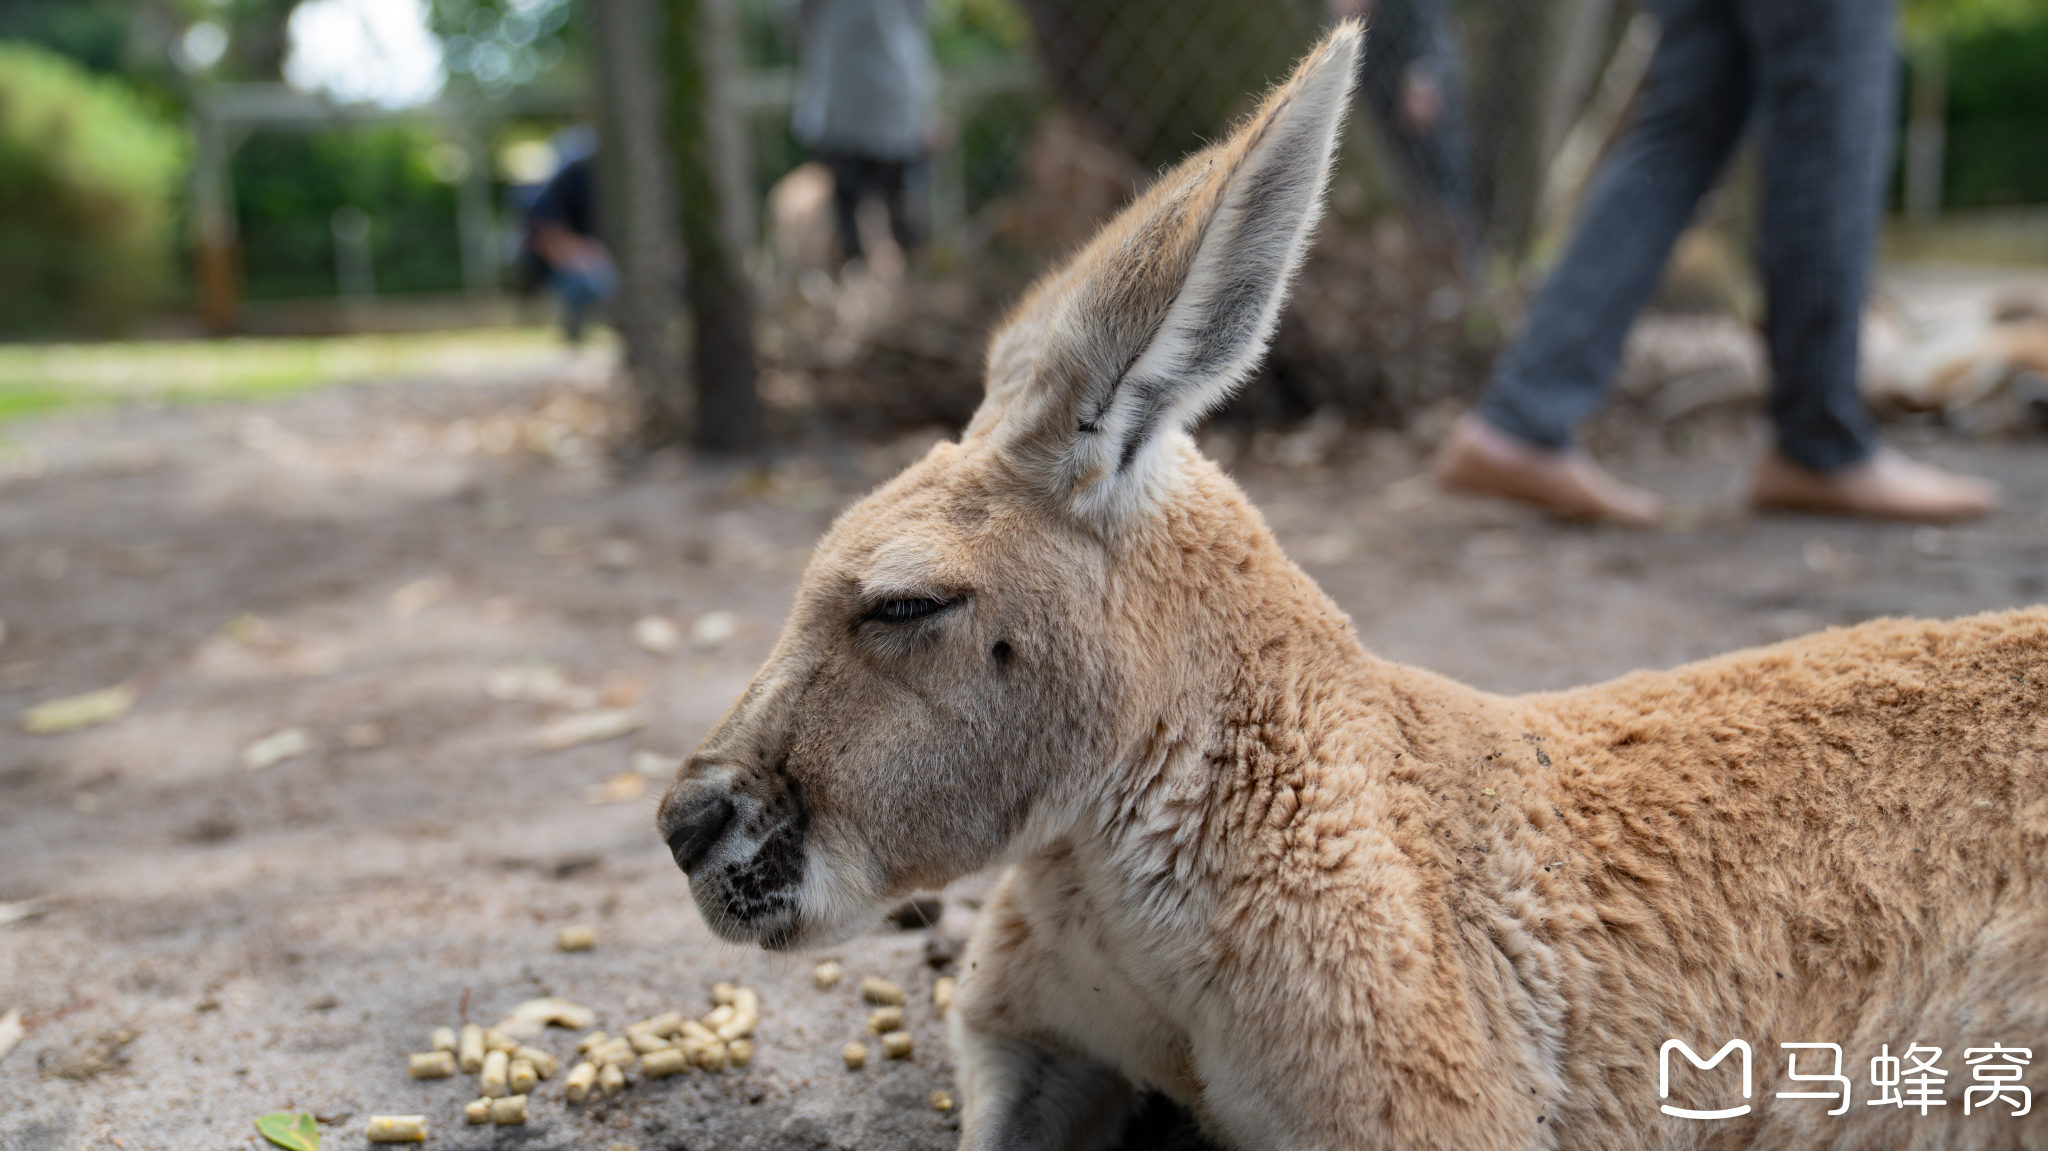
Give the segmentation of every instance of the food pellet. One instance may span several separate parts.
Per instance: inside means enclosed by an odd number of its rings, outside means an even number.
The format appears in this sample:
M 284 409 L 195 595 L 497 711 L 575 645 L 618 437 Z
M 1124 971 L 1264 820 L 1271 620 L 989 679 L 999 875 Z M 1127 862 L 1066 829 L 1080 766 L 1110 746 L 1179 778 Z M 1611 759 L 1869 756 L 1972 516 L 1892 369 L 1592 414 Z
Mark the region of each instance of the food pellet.
M 627 1029 L 629 1033 L 635 1030 L 644 1030 L 658 1036 L 672 1036 L 680 1030 L 685 1017 L 678 1011 L 670 1011 L 633 1025 Z
M 522 1093 L 508 1097 L 493 1099 L 490 1105 L 490 1118 L 495 1125 L 518 1125 L 526 1123 L 528 1118 L 527 1096 Z
M 511 1062 L 508 1078 L 510 1091 L 516 1096 L 522 1096 L 529 1092 L 537 1085 L 539 1077 L 533 1065 L 525 1059 L 516 1059 Z
M 435 1079 L 453 1076 L 457 1070 L 457 1062 L 452 1054 L 444 1050 L 437 1050 L 432 1052 L 408 1055 L 408 1070 L 411 1077 L 417 1079 Z
M 489 1097 L 496 1098 L 508 1095 L 509 1055 L 502 1051 L 491 1051 L 486 1055 L 480 1077 L 480 1094 Z
M 595 927 L 584 925 L 578 925 L 561 928 L 557 935 L 557 945 L 560 950 L 566 952 L 578 952 L 592 949 L 596 941 Z
M 745 1039 L 735 1039 L 727 1045 L 728 1056 L 731 1066 L 738 1068 L 744 1068 L 750 1065 L 754 1050 L 752 1044 Z
M 715 1005 L 724 1006 L 729 1006 L 735 1003 L 738 989 L 735 985 L 725 982 L 715 983 L 712 989 L 712 1000 Z
M 721 1005 L 705 1015 L 700 1021 L 706 1026 L 716 1031 L 730 1021 L 735 1016 L 735 1009 L 729 1005 Z
M 463 1073 L 474 1074 L 480 1070 L 484 1061 L 485 1053 L 483 1038 L 483 1030 L 479 1025 L 467 1024 L 462 1027 L 458 1044 L 458 1066 Z
M 715 1040 L 697 1049 L 694 1059 L 697 1065 L 705 1071 L 716 1072 L 724 1070 L 728 1060 L 728 1052 L 726 1046 L 721 1042 Z
M 600 1071 L 598 1077 L 598 1085 L 603 1095 L 608 1098 L 617 1094 L 625 1088 L 625 1078 L 619 1064 L 607 1064 Z
M 446 1027 L 439 1027 L 432 1030 L 429 1050 L 437 1052 L 455 1052 L 457 1045 L 456 1035 L 453 1029 Z
M 843 966 L 836 960 L 827 960 L 817 965 L 814 971 L 814 985 L 821 990 L 829 989 L 839 983 L 843 977 Z
M 939 1090 L 931 1093 L 929 1097 L 929 1105 L 934 1111 L 946 1112 L 953 1109 L 953 1099 L 947 1091 Z
M 901 1030 L 904 1025 L 904 1015 L 901 1007 L 884 1007 L 874 1010 L 869 1016 L 868 1027 L 871 1032 L 878 1035 Z
M 593 1031 L 578 1042 L 575 1049 L 578 1054 L 586 1055 L 610 1042 L 611 1038 L 608 1034 L 602 1031 Z
M 589 1053 L 589 1060 L 601 1067 L 632 1062 L 636 1057 L 635 1049 L 628 1039 L 622 1037 L 611 1040 Z
M 587 1096 L 597 1080 L 598 1068 L 594 1063 L 580 1062 L 572 1069 L 565 1082 L 565 1095 L 570 1102 L 582 1102 Z
M 487 1097 L 480 1097 L 464 1106 L 464 1115 L 467 1122 L 472 1125 L 480 1125 L 490 1122 L 491 1099 Z
M 672 1043 L 667 1039 L 644 1030 L 636 1030 L 629 1033 L 628 1041 L 633 1050 L 644 1055 L 670 1047 Z
M 681 1073 L 689 1066 L 689 1059 L 680 1048 L 671 1047 L 665 1049 L 648 1053 L 642 1061 L 642 1071 L 651 1078 L 662 1078 Z
M 523 1045 L 510 1054 L 515 1061 L 524 1060 L 532 1065 L 539 1079 L 544 1080 L 551 1078 L 559 1068 L 559 1062 L 552 1053 L 531 1046 Z
M 684 1039 L 706 1044 L 719 1042 L 717 1034 L 696 1021 L 692 1020 L 685 1020 L 680 1029 L 680 1034 Z
M 517 1039 L 495 1028 L 489 1028 L 484 1031 L 483 1041 L 486 1051 L 500 1051 L 509 1053 L 517 1049 L 520 1044 Z
M 896 1059 L 906 1058 L 912 1054 L 914 1044 L 911 1034 L 903 1029 L 887 1033 L 881 1037 L 883 1051 L 889 1058 Z
M 935 1010 L 942 1014 L 951 1006 L 957 986 L 955 979 L 949 976 L 942 976 L 935 981 L 932 990 L 932 999 Z
M 404 1116 L 373 1116 L 369 1119 L 366 1134 L 369 1142 L 382 1143 L 424 1142 L 427 1137 L 427 1119 L 422 1115 Z
M 842 1055 L 846 1066 L 849 1071 L 858 1071 L 864 1066 L 867 1056 L 867 1048 L 859 1042 L 849 1042 L 842 1050 Z
M 757 993 L 747 988 L 737 988 L 732 1006 L 733 1014 L 729 1020 L 714 1026 L 717 1035 L 728 1042 L 750 1035 L 759 1024 L 759 999 Z
M 861 981 L 860 992 L 863 999 L 868 1003 L 879 1006 L 903 1006 L 907 1000 L 904 989 L 893 982 L 870 975 Z

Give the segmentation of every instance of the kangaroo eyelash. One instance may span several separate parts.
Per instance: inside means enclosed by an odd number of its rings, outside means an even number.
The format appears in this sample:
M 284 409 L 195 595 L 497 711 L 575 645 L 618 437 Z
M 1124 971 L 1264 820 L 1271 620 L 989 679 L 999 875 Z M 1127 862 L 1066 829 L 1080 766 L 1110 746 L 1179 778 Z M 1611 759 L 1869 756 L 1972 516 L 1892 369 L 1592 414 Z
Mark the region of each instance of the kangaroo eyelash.
M 915 596 L 884 599 L 873 606 L 863 615 L 863 620 L 891 624 L 910 623 L 936 615 L 955 605 L 959 600 L 927 596 Z

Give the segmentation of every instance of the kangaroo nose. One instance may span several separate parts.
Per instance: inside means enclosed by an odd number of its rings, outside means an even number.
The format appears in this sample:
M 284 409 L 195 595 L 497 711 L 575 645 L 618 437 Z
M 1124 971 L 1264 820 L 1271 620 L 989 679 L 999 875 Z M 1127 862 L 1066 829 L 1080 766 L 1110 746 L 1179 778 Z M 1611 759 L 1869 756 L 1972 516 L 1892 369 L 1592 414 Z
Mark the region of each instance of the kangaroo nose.
M 719 840 L 735 815 L 734 805 L 725 797 L 716 795 L 700 795 L 689 802 L 681 812 L 667 838 L 675 862 L 686 874 L 692 872 Z

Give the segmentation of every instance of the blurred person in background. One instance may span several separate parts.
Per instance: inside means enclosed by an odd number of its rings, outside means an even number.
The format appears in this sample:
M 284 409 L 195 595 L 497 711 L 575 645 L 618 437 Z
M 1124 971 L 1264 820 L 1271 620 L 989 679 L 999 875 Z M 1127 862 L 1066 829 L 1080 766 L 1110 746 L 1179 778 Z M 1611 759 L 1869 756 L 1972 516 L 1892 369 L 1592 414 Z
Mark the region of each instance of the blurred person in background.
M 1368 50 L 1361 66 L 1359 91 L 1410 186 L 1451 228 L 1469 280 L 1483 272 L 1481 237 L 1474 206 L 1469 127 L 1458 40 L 1445 0 L 1325 0 L 1325 11 L 1332 20 L 1361 18 L 1368 26 Z
M 833 206 L 842 259 L 863 258 L 856 209 L 865 198 L 876 197 L 887 209 L 892 237 L 907 256 L 922 239 L 921 197 L 916 195 L 924 177 L 937 83 L 924 0 L 803 0 L 799 10 L 801 41 L 798 91 L 792 116 L 796 139 L 817 153 L 834 177 Z
M 1573 432 L 1599 405 L 1615 372 L 1625 337 L 1658 281 L 1666 257 L 1753 119 L 1761 136 L 1759 264 L 1766 292 L 1774 449 L 1757 467 L 1750 497 L 1755 507 L 1932 521 L 1980 516 L 1997 505 L 1997 487 L 1907 459 L 1881 442 L 1858 390 L 1859 335 L 1886 175 L 1894 104 L 1893 4 L 1884 0 L 1644 0 L 1662 27 L 1632 125 L 1599 168 L 1564 256 L 1533 302 L 1522 333 L 1500 359 L 1476 410 L 1458 423 L 1434 460 L 1435 478 L 1447 489 L 1514 499 L 1559 515 L 1645 526 L 1660 521 L 1661 499 L 1614 479 L 1573 444 Z
M 594 138 L 588 131 L 572 129 L 559 135 L 554 142 L 556 153 L 565 160 L 527 208 L 522 255 L 559 297 L 565 336 L 572 343 L 580 343 L 590 312 L 617 292 L 619 279 L 616 266 L 601 236 L 596 182 L 598 161 Z

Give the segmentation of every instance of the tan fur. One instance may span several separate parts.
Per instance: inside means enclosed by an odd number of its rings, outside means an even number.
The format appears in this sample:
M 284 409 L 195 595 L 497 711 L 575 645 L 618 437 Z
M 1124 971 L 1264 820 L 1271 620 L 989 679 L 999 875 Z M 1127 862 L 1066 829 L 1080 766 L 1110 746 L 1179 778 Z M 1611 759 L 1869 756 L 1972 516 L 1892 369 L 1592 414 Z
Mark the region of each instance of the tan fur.
M 1101 1148 L 1145 1086 L 1191 1106 L 1214 1138 L 1234 1148 L 2048 1147 L 2048 1099 L 2026 1117 L 1961 1112 L 1964 1046 L 2033 1046 L 2027 1086 L 2048 1087 L 2048 611 L 2034 609 L 1946 623 L 1884 621 L 1569 692 L 1503 698 L 1368 655 L 1342 612 L 1281 551 L 1256 509 L 1177 427 L 1160 430 L 1153 473 L 1073 478 L 1062 466 L 1073 345 L 1129 342 L 1179 282 L 1141 258 L 1147 244 L 1184 271 L 1202 237 L 1127 219 L 1029 298 L 991 345 L 989 401 L 961 443 L 945 444 L 842 516 L 815 552 L 781 641 L 753 685 L 686 764 L 660 815 L 708 921 L 728 938 L 799 948 L 865 929 L 888 901 L 998 861 L 1014 863 L 968 949 L 953 1013 L 966 1148 Z M 1672 1037 L 1705 1055 L 1739 1037 L 1757 1053 L 1750 1115 L 1707 1123 L 1659 1114 L 1657 1052 Z M 1868 1058 L 1915 1042 L 1943 1046 L 1949 1103 L 1930 1114 L 1869 1106 Z M 1828 1102 L 1786 1101 L 1782 1042 L 1839 1042 L 1856 1092 L 1848 1116 L 1827 1117 Z M 1239 140 L 1164 180 L 1133 216 L 1215 199 Z M 1072 484 L 1130 484 L 1114 515 L 1077 512 Z M 888 623 L 877 611 L 922 596 L 949 605 L 917 623 Z M 1073 304 L 1129 297 L 1115 323 Z

